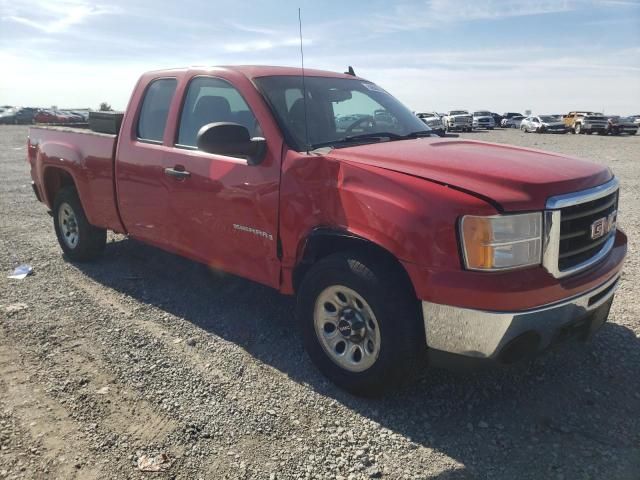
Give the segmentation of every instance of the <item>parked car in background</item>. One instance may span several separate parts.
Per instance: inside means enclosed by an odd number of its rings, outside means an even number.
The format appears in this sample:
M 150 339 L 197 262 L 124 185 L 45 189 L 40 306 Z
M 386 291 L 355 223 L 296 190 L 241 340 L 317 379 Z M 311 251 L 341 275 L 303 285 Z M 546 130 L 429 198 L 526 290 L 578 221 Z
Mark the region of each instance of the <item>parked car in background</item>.
M 585 133 L 589 135 L 593 133 L 603 134 L 607 134 L 607 124 L 608 126 L 607 118 L 600 114 L 597 113 L 593 114 L 576 117 L 574 124 L 574 132 L 577 134 Z
M 521 121 L 525 118 L 525 117 L 521 115 L 519 116 L 513 116 L 508 118 L 504 118 L 502 121 L 502 125 L 500 125 L 504 128 L 520 128 Z
M 539 116 L 530 116 L 522 120 L 520 125 L 520 129 L 525 132 L 548 133 L 557 133 L 566 134 L 567 129 L 563 122 L 559 120 L 555 117 L 550 115 L 543 115 Z
M 639 124 L 634 123 L 634 119 L 629 117 L 615 116 L 610 116 L 607 120 L 607 133 L 613 135 L 619 135 L 625 133 L 632 135 L 636 134 L 640 126 Z
M 34 115 L 34 119 L 35 123 L 61 123 L 61 118 L 54 111 L 50 110 L 41 110 Z
M 72 111 L 64 111 L 63 114 L 67 117 L 68 123 L 82 123 L 86 121 L 83 115 Z
M 34 123 L 34 117 L 39 110 L 36 108 L 28 107 L 24 107 L 16 110 L 16 123 L 21 124 L 30 124 Z
M 487 111 L 477 111 L 473 113 L 472 120 L 472 124 L 473 128 L 482 128 L 492 130 L 495 128 L 495 121 L 493 117 L 491 112 Z
M 17 123 L 16 116 L 16 109 L 13 107 L 4 107 L 0 113 L 0 124 L 13 124 Z
M 579 134 L 584 133 L 591 134 L 595 132 L 602 134 L 607 133 L 607 118 L 600 113 L 588 111 L 573 111 L 563 116 L 563 121 L 569 130 L 574 133 Z
M 445 131 L 457 130 L 464 131 L 472 131 L 472 117 L 467 110 L 451 110 L 444 118 Z
M 88 120 L 89 114 L 89 110 L 74 110 L 69 112 L 72 113 L 70 114 L 76 115 L 80 118 L 82 122 L 87 122 Z
M 416 113 L 416 116 L 422 120 L 433 132 L 439 136 L 444 137 L 446 133 L 442 119 L 438 114 L 434 112 L 429 113 L 425 112 L 423 113 Z
M 514 117 L 522 117 L 524 116 L 520 113 L 510 112 L 503 113 L 502 120 L 508 119 Z
M 633 120 L 634 124 L 640 126 L 640 115 L 631 115 L 631 116 L 627 118 L 629 118 Z
M 362 114 L 354 114 L 350 115 L 342 115 L 335 118 L 336 128 L 340 131 L 345 131 L 353 125 L 357 125 L 358 122 L 362 121 L 362 119 L 368 117 L 368 115 Z
M 503 116 L 492 112 L 491 114 L 494 120 L 494 123 L 496 127 L 500 127 L 501 126 L 501 122 L 503 118 Z

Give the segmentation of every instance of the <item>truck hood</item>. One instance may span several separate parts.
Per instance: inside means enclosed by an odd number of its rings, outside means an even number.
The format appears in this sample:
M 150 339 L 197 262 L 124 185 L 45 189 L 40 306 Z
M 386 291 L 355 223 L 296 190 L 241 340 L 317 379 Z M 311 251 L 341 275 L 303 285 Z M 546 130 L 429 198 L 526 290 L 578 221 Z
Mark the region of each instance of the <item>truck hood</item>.
M 608 169 L 600 165 L 559 154 L 506 145 L 469 140 L 423 138 L 418 139 L 371 144 L 331 150 L 325 157 L 334 160 L 375 167 L 419 177 L 472 193 L 496 203 L 505 211 L 544 210 L 547 197 L 578 191 L 603 184 L 613 176 Z

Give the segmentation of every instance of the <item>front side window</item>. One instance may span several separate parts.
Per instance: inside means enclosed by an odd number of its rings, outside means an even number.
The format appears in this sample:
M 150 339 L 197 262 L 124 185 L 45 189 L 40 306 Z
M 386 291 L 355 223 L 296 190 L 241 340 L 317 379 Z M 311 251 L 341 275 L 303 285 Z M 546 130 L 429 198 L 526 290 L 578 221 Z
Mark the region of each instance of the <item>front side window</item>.
M 220 79 L 209 77 L 196 77 L 190 82 L 182 110 L 177 141 L 177 145 L 187 147 L 195 148 L 197 144 L 197 136 L 199 131 L 203 126 L 211 123 L 224 122 L 236 123 L 245 127 L 249 132 L 250 137 L 262 136 L 256 118 L 239 92 L 229 83 Z
M 140 114 L 137 127 L 137 137 L 142 140 L 161 143 L 162 142 L 170 105 L 176 88 L 177 82 L 175 78 L 157 79 L 149 84 L 145 93 L 141 108 Z
M 369 136 L 373 139 L 378 134 L 396 138 L 418 132 L 423 132 L 429 128 L 408 109 L 388 93 L 373 83 L 361 80 L 330 77 L 305 77 L 306 103 L 303 94 L 302 76 L 268 76 L 254 79 L 259 89 L 267 99 L 290 145 L 298 151 L 303 151 L 308 144 L 312 149 L 322 146 L 342 146 L 355 137 Z

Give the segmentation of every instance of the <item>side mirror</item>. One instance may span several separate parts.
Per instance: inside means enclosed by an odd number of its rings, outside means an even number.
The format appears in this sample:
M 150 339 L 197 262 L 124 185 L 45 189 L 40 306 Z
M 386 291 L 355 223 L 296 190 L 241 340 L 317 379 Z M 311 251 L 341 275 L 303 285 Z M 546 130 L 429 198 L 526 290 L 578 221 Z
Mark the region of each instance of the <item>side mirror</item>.
M 197 137 L 197 149 L 209 153 L 237 157 L 246 158 L 250 165 L 256 165 L 262 162 L 266 153 L 266 140 L 261 137 L 250 138 L 247 128 L 236 123 L 226 122 L 218 122 L 204 125 L 198 132 Z

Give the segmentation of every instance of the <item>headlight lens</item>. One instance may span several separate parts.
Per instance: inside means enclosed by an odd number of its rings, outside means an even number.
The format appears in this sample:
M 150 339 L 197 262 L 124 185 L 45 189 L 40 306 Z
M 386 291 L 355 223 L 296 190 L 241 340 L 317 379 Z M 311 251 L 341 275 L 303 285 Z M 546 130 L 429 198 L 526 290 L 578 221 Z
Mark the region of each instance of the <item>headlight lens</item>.
M 467 269 L 493 271 L 511 269 L 540 264 L 542 251 L 542 212 L 535 213 L 489 216 L 463 216 L 460 223 L 461 241 L 465 265 Z

